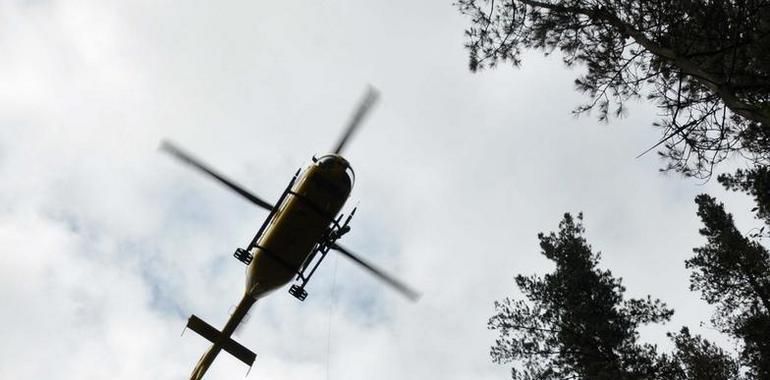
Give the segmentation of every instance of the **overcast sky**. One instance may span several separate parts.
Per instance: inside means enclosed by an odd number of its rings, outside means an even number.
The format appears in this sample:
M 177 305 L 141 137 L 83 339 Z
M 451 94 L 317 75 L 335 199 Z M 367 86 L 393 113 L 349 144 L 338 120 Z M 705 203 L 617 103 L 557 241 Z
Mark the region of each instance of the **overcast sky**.
M 496 299 L 515 294 L 513 275 L 548 272 L 552 266 L 539 254 L 537 233 L 555 230 L 564 212 L 584 212 L 589 243 L 603 254 L 602 266 L 624 279 L 628 296 L 657 296 L 677 310 L 669 325 L 643 329 L 643 339 L 668 349 L 665 333 L 685 325 L 712 338 L 714 331 L 699 325 L 711 311 L 689 288 L 683 261 L 702 242 L 693 197 L 708 191 L 727 203 L 745 229 L 751 228 L 748 198 L 720 191 L 719 186 L 657 173 L 663 163 L 653 154 L 634 158 L 659 139 L 654 106 L 632 103 L 629 116 L 604 126 L 591 117 L 573 118 L 569 110 L 586 99 L 573 90 L 572 81 L 579 72 L 564 68 L 558 58 L 528 54 L 521 69 L 505 67 L 476 74 L 468 72 L 463 32 L 469 22 L 447 1 L 175 1 L 85 1 L 0 0 L 0 378 L 8 379 L 179 379 L 187 376 L 209 343 L 192 332 L 178 336 L 192 312 L 220 329 L 243 292 L 244 266 L 232 258 L 233 249 L 247 245 L 267 213 L 157 151 L 160 140 L 168 137 L 266 199 L 276 200 L 296 169 L 330 149 L 368 83 L 380 89 L 381 99 L 345 154 L 356 171 L 357 183 L 347 207 L 360 206 L 345 244 L 423 292 L 419 303 L 409 303 L 343 258 L 329 257 L 309 286 L 309 298 L 301 303 L 282 290 L 259 302 L 236 339 L 258 355 L 249 379 L 508 379 L 509 367 L 492 364 L 488 352 L 496 334 L 485 329 Z M 247 367 L 226 354 L 220 354 L 206 378 L 241 378 Z

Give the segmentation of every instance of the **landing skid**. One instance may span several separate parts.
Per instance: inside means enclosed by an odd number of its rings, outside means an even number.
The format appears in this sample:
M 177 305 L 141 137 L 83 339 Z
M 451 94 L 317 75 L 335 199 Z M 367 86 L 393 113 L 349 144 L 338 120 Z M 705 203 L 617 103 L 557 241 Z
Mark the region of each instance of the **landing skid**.
M 315 246 L 312 253 L 308 257 L 297 275 L 296 279 L 299 283 L 291 286 L 288 293 L 301 301 L 305 300 L 308 294 L 305 287 L 314 273 L 337 240 L 350 231 L 349 224 L 356 210 L 355 207 L 345 220 L 343 224 L 339 223 L 345 215 L 341 215 L 333 221 L 331 226 L 324 236 L 320 243 Z
M 301 301 L 305 300 L 308 294 L 307 292 L 304 288 L 304 286 L 299 286 L 295 284 L 291 286 L 289 290 L 289 294 L 290 294 L 296 298 Z

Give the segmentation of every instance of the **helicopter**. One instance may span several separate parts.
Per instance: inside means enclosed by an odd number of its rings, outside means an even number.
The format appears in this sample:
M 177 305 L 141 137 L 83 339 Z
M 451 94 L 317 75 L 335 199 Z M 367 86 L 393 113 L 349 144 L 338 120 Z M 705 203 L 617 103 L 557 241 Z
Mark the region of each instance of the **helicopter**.
M 201 171 L 257 206 L 269 211 L 268 215 L 254 237 L 245 248 L 236 248 L 233 257 L 247 266 L 245 292 L 221 331 L 217 329 L 193 314 L 188 319 L 185 330 L 189 328 L 212 343 L 211 347 L 203 354 L 190 375 L 190 380 L 198 380 L 203 377 L 219 353 L 224 350 L 247 365 L 250 372 L 257 355 L 230 337 L 257 301 L 292 281 L 297 281 L 289 288 L 289 293 L 300 301 L 304 301 L 308 294 L 305 288 L 318 267 L 332 249 L 350 259 L 412 301 L 419 299 L 419 293 L 395 278 L 371 264 L 336 242 L 351 229 L 349 224 L 355 212 L 355 208 L 346 216 L 340 212 L 346 202 L 355 181 L 355 175 L 349 163 L 341 154 L 348 141 L 378 98 L 378 92 L 370 87 L 344 131 L 333 152 L 319 157 L 313 156 L 312 162 L 304 170 L 298 169 L 276 203 L 272 204 L 258 197 L 233 181 L 221 175 L 190 154 L 168 141 L 162 141 L 160 149 L 192 167 Z

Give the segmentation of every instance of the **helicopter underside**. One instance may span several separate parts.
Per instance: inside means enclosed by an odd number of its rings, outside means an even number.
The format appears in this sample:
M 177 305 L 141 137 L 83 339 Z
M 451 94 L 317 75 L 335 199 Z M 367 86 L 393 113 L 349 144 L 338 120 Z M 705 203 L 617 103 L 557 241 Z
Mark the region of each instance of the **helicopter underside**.
M 287 191 L 263 230 L 257 237 L 248 251 L 253 258 L 247 269 L 246 284 L 246 292 L 256 299 L 260 298 L 290 282 L 301 270 L 320 243 L 328 233 L 335 217 L 343 206 L 350 192 L 352 185 L 352 179 L 346 172 L 347 164 L 340 158 L 341 164 L 333 165 L 327 162 L 326 166 L 320 165 L 323 159 L 317 163 L 309 166 Z

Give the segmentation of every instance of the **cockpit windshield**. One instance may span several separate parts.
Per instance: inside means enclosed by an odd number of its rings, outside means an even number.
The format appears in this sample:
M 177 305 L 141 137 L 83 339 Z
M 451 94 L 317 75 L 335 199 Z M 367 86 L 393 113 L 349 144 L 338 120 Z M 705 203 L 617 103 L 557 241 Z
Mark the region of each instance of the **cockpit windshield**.
M 316 164 L 322 168 L 329 170 L 344 170 L 348 175 L 351 181 L 351 185 L 355 180 L 355 175 L 352 169 L 349 164 L 345 159 L 338 155 L 328 154 L 316 159 Z
M 329 167 L 331 168 L 343 166 L 347 166 L 344 159 L 340 157 L 333 155 L 324 155 L 317 159 L 317 164 L 322 167 Z

